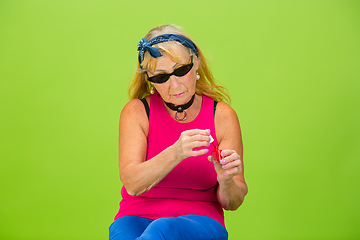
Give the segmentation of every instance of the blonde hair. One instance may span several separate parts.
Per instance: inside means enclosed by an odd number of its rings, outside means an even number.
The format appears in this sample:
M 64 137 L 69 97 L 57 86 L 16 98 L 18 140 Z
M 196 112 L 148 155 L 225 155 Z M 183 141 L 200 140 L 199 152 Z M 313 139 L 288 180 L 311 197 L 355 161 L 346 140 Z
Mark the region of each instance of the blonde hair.
M 230 102 L 230 97 L 225 87 L 216 84 L 213 76 L 207 65 L 206 60 L 200 49 L 196 45 L 198 52 L 198 59 L 199 63 L 198 72 L 200 79 L 196 83 L 196 93 L 199 95 L 205 95 L 217 101 L 223 101 Z M 151 86 L 147 79 L 145 72 L 150 69 L 155 69 L 156 65 L 156 61 L 152 58 L 148 52 L 145 52 L 141 68 L 138 62 L 137 70 L 134 77 L 129 86 L 128 92 L 131 99 L 140 99 L 150 94 L 150 90 Z M 148 41 L 156 36 L 169 33 L 181 35 L 191 40 L 191 38 L 180 30 L 180 28 L 174 25 L 163 25 L 150 30 L 145 37 Z M 159 50 L 164 52 L 173 60 L 178 61 L 177 56 L 170 50 L 176 46 L 180 47 L 184 50 L 188 51 L 189 55 L 193 55 L 192 50 L 175 41 L 172 41 L 154 44 Z

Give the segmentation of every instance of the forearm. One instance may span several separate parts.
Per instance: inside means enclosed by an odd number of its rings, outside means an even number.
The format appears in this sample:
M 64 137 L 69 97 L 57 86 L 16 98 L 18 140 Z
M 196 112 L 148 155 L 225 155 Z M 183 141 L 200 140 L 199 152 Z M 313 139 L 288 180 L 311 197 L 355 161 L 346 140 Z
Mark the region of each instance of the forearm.
M 219 182 L 219 185 L 217 191 L 217 196 L 218 200 L 224 209 L 229 210 L 235 210 L 243 203 L 246 193 L 247 195 L 248 190 L 247 186 L 245 182 L 235 177 L 230 179 L 223 182 Z
M 121 181 L 129 194 L 134 196 L 139 195 L 143 193 L 148 191 L 158 183 L 177 165 L 182 161 L 177 158 L 172 146 L 170 146 L 156 156 L 148 160 L 141 163 L 129 166 L 120 173 L 120 177 Z

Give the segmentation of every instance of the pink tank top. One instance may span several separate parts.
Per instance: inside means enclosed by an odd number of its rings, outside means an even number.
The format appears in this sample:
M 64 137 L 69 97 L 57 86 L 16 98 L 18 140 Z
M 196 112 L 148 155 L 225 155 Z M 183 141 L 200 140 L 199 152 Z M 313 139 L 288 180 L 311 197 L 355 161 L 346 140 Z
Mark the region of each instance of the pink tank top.
M 225 227 L 224 220 L 224 214 L 221 206 L 217 199 L 216 191 L 218 186 L 216 173 L 213 164 L 206 159 L 214 148 L 210 144 L 208 154 L 185 159 L 172 170 L 168 175 L 149 191 L 137 196 L 130 196 L 123 186 L 121 190 L 122 199 L 120 203 L 120 209 L 114 220 L 124 216 L 131 215 L 138 216 L 154 220 L 163 217 L 177 216 L 191 214 L 204 215 L 212 218 L 216 220 Z M 183 131 L 191 129 L 210 129 L 215 142 L 217 145 L 214 123 L 214 100 L 204 95 L 201 109 L 197 117 L 192 121 L 188 123 L 181 123 L 174 120 L 167 112 L 159 94 L 152 94 L 150 102 L 149 133 L 148 135 L 147 160 L 152 158 L 177 141 Z

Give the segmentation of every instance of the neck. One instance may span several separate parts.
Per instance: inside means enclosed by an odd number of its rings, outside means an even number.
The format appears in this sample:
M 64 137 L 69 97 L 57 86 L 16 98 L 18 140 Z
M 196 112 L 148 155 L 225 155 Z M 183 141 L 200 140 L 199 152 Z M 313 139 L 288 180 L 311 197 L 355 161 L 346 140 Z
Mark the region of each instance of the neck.
M 193 104 L 195 97 L 195 93 L 190 100 L 186 103 L 182 105 L 175 105 L 171 103 L 165 102 L 164 100 L 164 102 L 171 110 L 176 111 L 176 112 L 175 116 L 176 120 L 183 121 L 187 118 L 187 113 L 184 111 L 187 110 Z M 177 114 L 179 113 L 183 113 L 185 114 L 184 118 L 178 118 Z
M 186 103 L 182 105 L 175 105 L 171 103 L 165 102 L 164 100 L 164 102 L 171 110 L 176 111 L 180 113 L 189 108 L 193 103 L 195 98 L 195 93 L 190 100 Z

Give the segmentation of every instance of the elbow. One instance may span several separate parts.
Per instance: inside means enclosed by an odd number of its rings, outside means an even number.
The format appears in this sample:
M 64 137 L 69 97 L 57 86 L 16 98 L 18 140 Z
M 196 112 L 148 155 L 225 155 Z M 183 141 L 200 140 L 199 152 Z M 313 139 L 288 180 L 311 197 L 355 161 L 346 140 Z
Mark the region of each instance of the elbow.
M 123 174 L 120 174 L 120 180 L 128 195 L 129 194 L 131 196 L 136 196 L 138 195 L 136 191 L 137 190 L 132 187 L 132 184 L 129 184 L 127 180 L 126 182 L 126 176 L 125 178 Z
M 229 198 L 223 206 L 224 209 L 230 211 L 234 211 L 238 209 L 243 203 L 246 195 L 247 195 L 248 191 L 246 184 L 245 183 L 245 187 L 241 188 L 239 192 L 234 196 Z
M 147 191 L 145 191 L 140 189 L 139 186 L 128 181 L 125 178 L 121 177 L 120 178 L 120 179 L 127 193 L 131 196 L 137 196 L 145 192 Z
M 136 177 L 134 177 L 130 174 L 127 174 L 127 172 L 122 172 L 120 175 L 120 180 L 122 183 L 125 189 L 130 196 L 137 196 L 142 194 L 148 191 L 154 186 L 155 186 L 157 182 L 153 183 L 149 183 L 143 180 Z
M 124 184 L 123 182 L 123 185 L 127 193 L 131 196 L 137 196 L 144 192 L 142 192 L 133 187 L 132 187 L 128 184 Z
M 125 188 L 127 192 L 130 196 L 137 196 L 136 192 L 127 190 L 126 186 Z
M 142 194 L 146 192 L 148 191 L 146 190 L 142 190 L 132 189 L 130 188 L 129 190 L 124 186 L 127 192 L 130 196 L 137 196 Z
M 238 209 L 241 205 L 243 203 L 243 199 L 239 199 L 241 200 L 238 202 L 232 202 L 228 204 L 229 205 L 223 207 L 225 210 L 230 211 L 234 211 Z
M 150 189 L 148 188 L 144 188 L 136 187 L 131 185 L 127 185 L 123 184 L 123 185 L 125 188 L 127 192 L 130 196 L 138 196 L 148 191 Z

